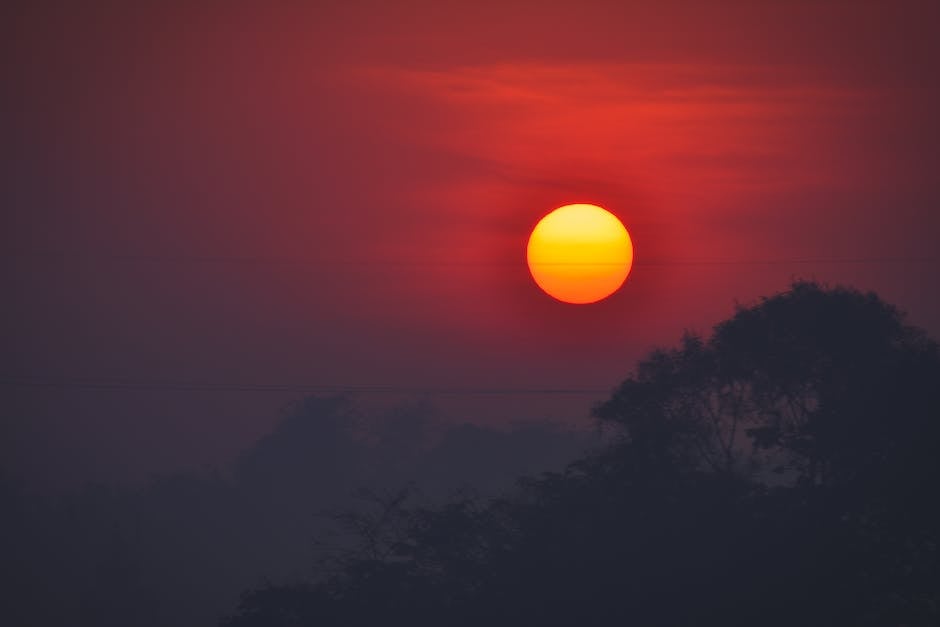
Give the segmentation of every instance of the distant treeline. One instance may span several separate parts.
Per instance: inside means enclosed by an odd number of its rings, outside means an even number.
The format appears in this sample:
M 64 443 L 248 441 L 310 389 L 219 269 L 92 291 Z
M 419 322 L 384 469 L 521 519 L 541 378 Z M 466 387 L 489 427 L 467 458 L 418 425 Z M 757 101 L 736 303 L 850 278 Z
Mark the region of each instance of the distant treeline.
M 0 624 L 15 627 L 60 627 L 66 625 L 97 627 L 193 627 L 215 624 L 235 607 L 241 590 L 267 582 L 284 582 L 322 577 L 324 558 L 357 546 L 340 514 L 407 486 L 412 499 L 426 504 L 444 501 L 452 492 L 496 494 L 511 486 L 515 477 L 563 466 L 596 440 L 591 434 L 536 424 L 501 430 L 469 425 L 441 425 L 430 408 L 420 405 L 365 411 L 352 398 L 306 398 L 287 409 L 276 430 L 245 451 L 231 468 L 219 473 L 192 473 L 161 477 L 135 489 L 96 485 L 62 498 L 26 492 L 14 481 L 0 477 Z

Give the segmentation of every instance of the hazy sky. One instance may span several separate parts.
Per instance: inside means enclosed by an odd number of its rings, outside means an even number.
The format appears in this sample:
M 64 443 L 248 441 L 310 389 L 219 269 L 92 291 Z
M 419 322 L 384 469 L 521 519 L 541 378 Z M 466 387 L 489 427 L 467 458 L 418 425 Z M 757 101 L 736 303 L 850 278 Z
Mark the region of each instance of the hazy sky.
M 673 343 L 686 327 L 705 332 L 740 303 L 781 290 L 796 276 L 872 289 L 909 312 L 911 321 L 939 335 L 940 111 L 938 3 L 724 0 L 713 2 L 541 2 L 25 3 L 2 14 L 3 304 L 2 325 L 3 385 L 3 455 L 11 466 L 53 476 L 122 478 L 149 471 L 219 462 L 271 427 L 280 406 L 300 392 L 85 389 L 85 383 L 128 381 L 134 386 L 176 382 L 309 385 L 335 388 L 387 386 L 430 397 L 451 418 L 493 423 L 532 418 L 581 419 L 599 395 L 548 396 L 539 394 L 443 395 L 426 390 L 610 389 L 652 345 Z M 536 221 L 555 206 L 578 201 L 597 202 L 620 216 L 635 240 L 636 266 L 621 292 L 595 306 L 565 306 L 537 291 L 524 264 L 525 239 Z M 54 385 L 25 388 L 18 376 Z

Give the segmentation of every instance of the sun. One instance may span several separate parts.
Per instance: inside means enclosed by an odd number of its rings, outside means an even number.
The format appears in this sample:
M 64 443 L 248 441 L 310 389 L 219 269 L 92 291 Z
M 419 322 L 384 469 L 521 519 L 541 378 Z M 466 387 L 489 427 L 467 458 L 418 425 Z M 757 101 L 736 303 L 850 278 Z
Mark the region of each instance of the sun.
M 555 209 L 540 220 L 533 229 L 528 241 L 527 250 L 528 267 L 535 282 L 546 293 L 559 301 L 575 304 L 593 303 L 608 297 L 619 289 L 629 274 L 633 261 L 633 245 L 629 234 L 620 220 L 607 210 L 592 204 L 570 204 Z

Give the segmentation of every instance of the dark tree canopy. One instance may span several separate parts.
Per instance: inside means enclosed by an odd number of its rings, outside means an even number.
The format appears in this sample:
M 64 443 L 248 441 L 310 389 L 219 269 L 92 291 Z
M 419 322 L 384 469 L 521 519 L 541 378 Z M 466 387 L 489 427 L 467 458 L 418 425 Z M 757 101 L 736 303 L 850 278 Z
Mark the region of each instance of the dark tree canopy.
M 376 510 L 344 518 L 347 523 L 366 521 L 363 550 L 342 556 L 329 576 L 292 586 L 272 586 L 245 594 L 239 613 L 223 622 L 228 627 L 307 625 L 606 625 L 935 625 L 940 623 L 940 510 L 936 497 L 940 466 L 940 361 L 935 343 L 904 323 L 902 314 L 873 295 L 798 281 L 786 292 L 740 309 L 708 338 L 687 334 L 676 349 L 654 351 L 594 413 L 600 423 L 614 427 L 619 435 L 611 445 L 568 466 L 563 472 L 520 480 L 517 494 L 486 501 L 464 496 L 441 508 L 410 507 L 401 494 L 375 500 Z
M 901 313 L 875 296 L 841 288 L 827 290 L 814 283 L 798 282 L 789 291 L 738 311 L 732 318 L 718 325 L 709 340 L 688 334 L 678 349 L 655 351 L 594 414 L 603 422 L 620 426 L 634 453 L 644 455 L 650 463 L 661 461 L 670 468 L 683 467 L 754 475 L 778 472 L 791 481 L 826 485 L 854 480 L 889 463 L 907 464 L 928 431 L 936 434 L 937 385 L 937 348 L 921 332 L 903 324 Z

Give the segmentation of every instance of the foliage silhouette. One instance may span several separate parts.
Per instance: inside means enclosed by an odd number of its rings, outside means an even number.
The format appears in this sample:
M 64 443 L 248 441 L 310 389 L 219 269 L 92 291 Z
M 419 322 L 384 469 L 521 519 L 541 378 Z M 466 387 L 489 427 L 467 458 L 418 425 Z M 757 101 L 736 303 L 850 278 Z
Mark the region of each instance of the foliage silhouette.
M 226 627 L 321 625 L 604 625 L 934 625 L 940 623 L 940 517 L 935 496 L 940 472 L 940 361 L 935 343 L 903 322 L 902 314 L 873 295 L 798 281 L 787 291 L 736 312 L 706 339 L 688 333 L 677 349 L 653 351 L 595 412 L 596 420 L 617 430 L 614 443 L 569 465 L 563 472 L 523 478 L 515 495 L 489 500 L 463 496 L 442 507 L 410 506 L 401 497 L 381 504 L 395 529 L 383 537 L 372 525 L 359 553 L 347 555 L 340 569 L 325 579 L 288 586 L 269 586 L 244 594 L 237 613 L 221 623 Z
M 349 398 L 306 398 L 287 408 L 278 427 L 245 451 L 228 472 L 163 476 L 137 487 L 96 486 L 56 498 L 25 492 L 14 479 L 0 473 L 0 553 L 0 580 L 8 583 L 0 595 L 0 623 L 21 627 L 131 625 L 138 627 L 184 627 L 213 624 L 236 604 L 240 591 L 266 580 L 279 582 L 311 577 L 322 572 L 322 555 L 344 557 L 324 565 L 341 570 L 361 537 L 339 532 L 323 512 L 353 507 L 352 495 L 365 485 L 376 495 L 395 494 L 400 486 L 415 484 L 425 502 L 441 501 L 452 485 L 469 484 L 485 493 L 494 493 L 521 473 L 559 466 L 581 452 L 588 440 L 545 426 L 502 431 L 480 427 L 436 425 L 427 409 L 403 406 L 363 408 Z

